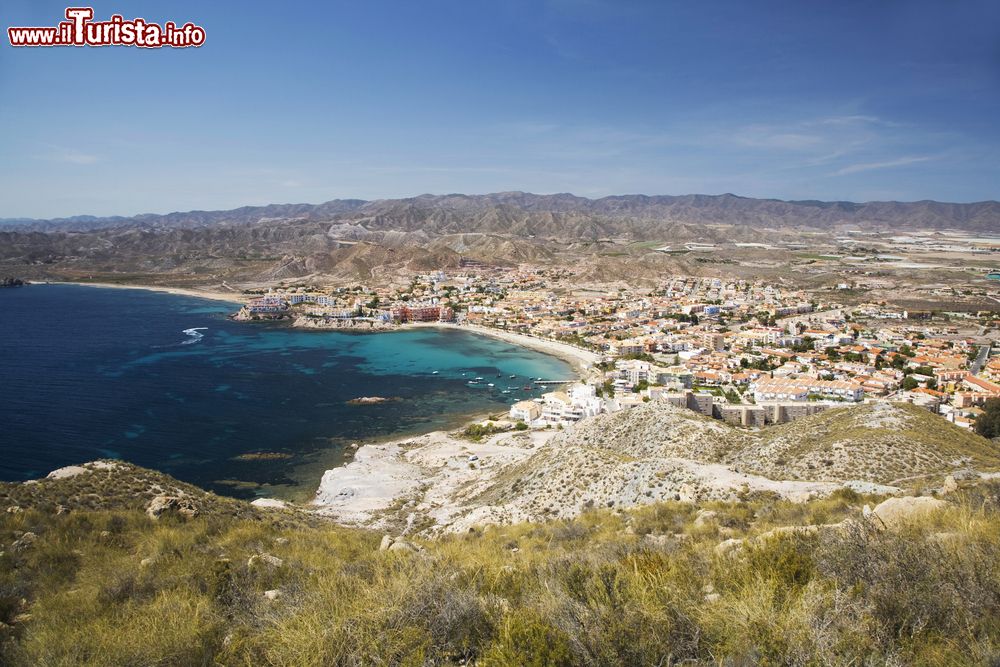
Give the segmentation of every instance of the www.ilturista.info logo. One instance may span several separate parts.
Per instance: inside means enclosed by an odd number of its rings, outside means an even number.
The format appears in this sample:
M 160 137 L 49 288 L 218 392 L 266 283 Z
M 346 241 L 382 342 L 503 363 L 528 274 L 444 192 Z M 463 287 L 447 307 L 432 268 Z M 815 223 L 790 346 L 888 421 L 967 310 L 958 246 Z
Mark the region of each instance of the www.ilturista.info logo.
M 198 47 L 205 43 L 206 35 L 205 29 L 190 22 L 178 27 L 174 22 L 167 22 L 161 26 L 141 18 L 126 20 L 120 15 L 112 15 L 108 21 L 93 21 L 94 11 L 89 7 L 70 7 L 65 10 L 66 21 L 61 21 L 56 27 L 9 27 L 7 31 L 10 44 L 15 47 L 92 46 L 133 46 L 145 48 L 171 47 L 175 48 Z

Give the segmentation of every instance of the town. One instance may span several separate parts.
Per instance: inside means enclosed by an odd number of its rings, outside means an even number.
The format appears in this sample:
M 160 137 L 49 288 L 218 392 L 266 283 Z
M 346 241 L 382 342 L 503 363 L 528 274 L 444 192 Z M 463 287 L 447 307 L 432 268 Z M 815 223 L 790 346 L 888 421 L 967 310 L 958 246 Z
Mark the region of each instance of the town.
M 987 399 L 1000 397 L 1000 357 L 991 358 L 998 322 L 996 312 L 907 311 L 883 302 L 838 303 L 838 290 L 804 290 L 746 280 L 674 275 L 651 288 L 583 283 L 572 269 L 523 265 L 513 270 L 465 260 L 460 268 L 414 275 L 405 283 L 376 288 L 357 285 L 323 288 L 299 281 L 251 293 L 237 320 L 282 319 L 304 328 L 386 331 L 415 323 L 463 326 L 483 332 L 498 332 L 568 345 L 592 355 L 579 380 L 529 400 L 512 400 L 508 422 L 535 428 L 565 428 L 585 417 L 661 401 L 748 428 L 795 420 L 834 407 L 879 400 L 916 404 L 960 426 L 972 428 Z

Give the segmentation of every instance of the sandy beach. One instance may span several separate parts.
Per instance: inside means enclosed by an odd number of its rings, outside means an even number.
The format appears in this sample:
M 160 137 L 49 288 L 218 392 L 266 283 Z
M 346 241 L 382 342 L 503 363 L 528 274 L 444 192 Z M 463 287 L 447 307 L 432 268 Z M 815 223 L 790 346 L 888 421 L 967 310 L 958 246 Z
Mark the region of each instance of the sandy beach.
M 166 293 L 183 296 L 187 296 L 238 304 L 246 300 L 246 296 L 238 292 L 224 292 L 191 288 L 184 288 L 160 286 L 136 285 L 126 285 L 120 284 L 62 281 L 39 281 L 30 284 L 76 285 L 80 286 L 117 289 L 142 290 Z
M 558 357 L 570 363 L 580 377 L 585 377 L 587 369 L 602 360 L 599 354 L 566 343 L 535 337 L 530 335 L 505 331 L 478 325 L 432 322 L 434 323 L 412 323 L 404 325 L 398 329 L 388 329 L 383 332 L 412 328 L 426 328 L 457 329 L 491 337 Z M 242 304 L 249 297 L 239 292 L 225 292 L 207 289 L 141 285 L 131 285 L 91 282 L 57 281 L 34 282 L 34 284 L 61 284 L 116 289 L 144 290 L 213 300 L 236 304 Z
M 569 344 L 518 333 L 509 332 L 478 325 L 446 323 L 413 323 L 405 325 L 405 328 L 441 328 L 456 329 L 482 335 L 488 336 L 520 346 L 533 349 L 560 358 L 570 363 L 581 378 L 586 376 L 588 369 L 602 359 L 599 354 Z

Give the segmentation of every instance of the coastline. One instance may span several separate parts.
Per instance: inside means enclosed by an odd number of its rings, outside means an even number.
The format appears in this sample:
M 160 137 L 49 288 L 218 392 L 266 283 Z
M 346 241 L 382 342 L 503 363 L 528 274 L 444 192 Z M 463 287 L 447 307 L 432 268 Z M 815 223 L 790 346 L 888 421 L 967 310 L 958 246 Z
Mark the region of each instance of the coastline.
M 242 304 L 246 297 L 240 293 L 229 293 L 188 288 L 140 285 L 132 285 L 108 283 L 69 281 L 29 281 L 29 284 L 42 285 L 70 285 L 111 289 L 141 290 L 165 293 L 181 296 L 193 297 L 225 302 L 237 305 Z
M 545 444 L 554 433 L 538 433 L 526 436 L 532 443 L 527 452 L 523 446 L 496 447 L 517 434 L 511 433 L 488 439 L 485 443 L 474 443 L 452 435 L 455 430 L 483 421 L 490 413 L 460 414 L 447 426 L 428 431 L 417 430 L 409 433 L 395 433 L 359 443 L 358 449 L 342 451 L 347 459 L 332 467 L 303 466 L 319 473 L 319 479 L 299 479 L 302 495 L 284 490 L 261 497 L 276 497 L 301 502 L 311 495 L 308 503 L 322 514 L 350 523 L 364 523 L 400 497 L 411 494 L 429 469 L 437 468 L 445 461 L 464 461 L 473 454 L 489 460 L 496 456 L 507 465 L 519 460 L 536 447 Z M 576 378 L 583 379 L 601 358 L 599 354 L 562 342 L 477 325 L 441 322 L 407 324 L 369 333 L 386 333 L 416 329 L 456 330 L 489 337 L 555 357 L 567 362 Z M 246 300 L 244 295 L 187 288 L 70 281 L 40 281 L 35 284 L 58 284 L 111 289 L 136 289 L 206 299 L 240 305 Z M 452 492 L 456 482 L 468 483 L 478 477 L 466 474 L 467 465 L 461 465 L 462 473 L 442 486 Z M 415 448 L 414 456 L 420 463 L 407 461 L 404 452 Z M 421 460 L 428 452 L 434 452 L 433 461 Z M 451 517 L 452 512 L 442 511 L 442 518 Z M 416 443 L 436 445 L 426 449 Z
M 405 324 L 393 329 L 377 329 L 370 333 L 389 333 L 408 329 L 433 328 L 461 330 L 495 338 L 516 345 L 542 352 L 569 362 L 579 377 L 585 377 L 587 369 L 602 360 L 599 354 L 565 343 L 473 324 L 460 324 L 445 322 L 417 322 Z M 246 295 L 239 293 L 229 293 L 192 288 L 71 281 L 29 281 L 29 284 L 71 285 L 109 289 L 123 289 L 142 290 L 200 298 L 240 305 L 246 301 Z
M 577 375 L 581 378 L 585 377 L 589 368 L 600 361 L 601 357 L 596 353 L 566 343 L 534 337 L 529 335 L 499 330 L 479 325 L 447 323 L 443 322 L 433 322 L 429 323 L 410 323 L 402 326 L 399 330 L 422 328 L 434 328 L 460 330 L 491 337 L 516 345 L 548 354 L 559 358 L 570 363 Z

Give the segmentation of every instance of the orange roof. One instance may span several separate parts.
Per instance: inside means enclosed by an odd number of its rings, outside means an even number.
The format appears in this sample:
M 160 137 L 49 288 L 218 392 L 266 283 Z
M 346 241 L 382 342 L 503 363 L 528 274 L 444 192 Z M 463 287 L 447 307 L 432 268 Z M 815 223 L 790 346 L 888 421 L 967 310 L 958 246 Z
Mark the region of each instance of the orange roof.
M 974 386 L 987 393 L 996 394 L 1000 394 L 1000 385 L 987 381 L 972 375 L 964 377 L 965 382 Z

